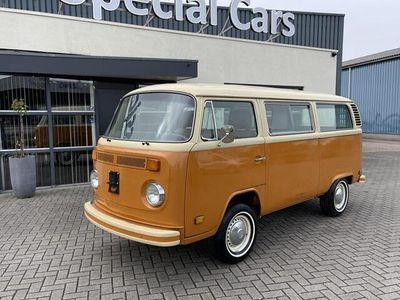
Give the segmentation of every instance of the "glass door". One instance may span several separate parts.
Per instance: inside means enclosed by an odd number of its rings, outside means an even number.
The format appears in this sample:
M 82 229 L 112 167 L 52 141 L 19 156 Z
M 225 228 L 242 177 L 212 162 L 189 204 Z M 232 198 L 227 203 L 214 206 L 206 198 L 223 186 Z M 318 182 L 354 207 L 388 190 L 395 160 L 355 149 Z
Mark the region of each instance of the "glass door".
M 10 156 L 15 155 L 19 129 L 18 114 L 11 110 L 11 105 L 14 99 L 24 99 L 28 106 L 28 112 L 24 118 L 25 132 L 25 146 L 27 153 L 36 155 L 37 179 L 38 186 L 45 186 L 71 184 L 88 182 L 92 164 L 91 154 L 96 141 L 94 98 L 94 90 L 93 83 L 88 81 L 57 79 L 38 77 L 0 75 L 0 190 L 11 190 L 8 161 Z
M 89 181 L 89 175 L 92 168 L 91 152 L 95 144 L 95 121 L 94 98 L 93 84 L 87 81 L 83 81 L 59 79 L 50 79 L 51 110 L 52 118 L 52 142 L 54 149 L 55 171 L 55 184 L 58 185 L 85 182 Z
M 38 186 L 46 186 L 51 185 L 51 179 L 50 150 L 48 144 L 47 119 L 46 79 L 41 77 L 16 76 L 0 75 L 0 178 L 0 190 L 7 190 L 11 189 L 9 170 L 9 157 L 16 153 L 19 129 L 19 115 L 11 109 L 12 102 L 16 99 L 24 99 L 28 107 L 27 115 L 24 117 L 25 135 L 25 147 L 28 153 L 36 153 L 37 183 Z M 47 128 L 42 131 L 42 127 Z

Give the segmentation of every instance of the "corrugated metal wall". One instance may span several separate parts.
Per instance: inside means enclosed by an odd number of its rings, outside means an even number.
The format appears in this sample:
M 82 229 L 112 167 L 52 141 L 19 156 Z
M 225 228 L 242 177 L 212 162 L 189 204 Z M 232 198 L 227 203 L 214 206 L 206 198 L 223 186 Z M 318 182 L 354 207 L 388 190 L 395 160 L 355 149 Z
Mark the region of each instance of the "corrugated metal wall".
M 367 133 L 392 134 L 400 134 L 400 58 L 390 60 L 366 65 L 343 70 L 342 79 L 342 95 L 351 97 L 359 107 L 363 120 L 363 130 Z M 347 82 L 351 82 L 350 87 L 346 86 L 345 79 L 347 76 Z
M 338 50 L 337 92 L 340 93 L 340 83 L 343 41 L 343 32 L 344 16 L 335 14 L 324 14 L 301 12 L 295 12 L 295 18 L 296 34 L 292 37 L 288 38 L 283 36 L 278 36 L 270 41 L 279 43 L 322 48 Z M 77 6 L 67 5 L 58 0 L 0 0 L 0 7 L 10 8 L 66 15 L 87 18 L 92 18 L 92 12 L 91 1 L 88 1 L 81 5 Z M 104 12 L 104 20 L 129 24 L 142 25 L 146 24 L 147 16 L 135 16 L 127 11 L 122 0 L 120 8 L 112 12 Z M 154 18 L 148 25 L 153 27 L 192 32 L 199 32 L 201 28 L 199 24 L 195 25 L 188 22 L 180 22 L 173 20 L 165 20 Z M 224 28 L 225 23 L 227 28 L 231 27 L 231 23 L 229 19 L 229 9 L 225 7 L 218 8 L 218 26 L 210 26 L 201 31 L 206 34 L 219 35 Z M 272 38 L 268 34 L 256 33 L 252 31 L 242 31 L 235 28 L 228 29 L 223 36 L 262 41 L 266 41 Z M 251 15 L 249 10 L 242 9 L 239 15 L 242 20 L 249 20 Z M 164 4 L 166 9 L 173 6 L 169 4 Z M 136 5 L 140 8 L 140 3 Z
M 349 92 L 349 88 L 350 80 L 349 82 L 350 71 L 348 68 L 347 70 L 343 70 L 341 78 L 341 95 L 345 97 L 350 98 Z

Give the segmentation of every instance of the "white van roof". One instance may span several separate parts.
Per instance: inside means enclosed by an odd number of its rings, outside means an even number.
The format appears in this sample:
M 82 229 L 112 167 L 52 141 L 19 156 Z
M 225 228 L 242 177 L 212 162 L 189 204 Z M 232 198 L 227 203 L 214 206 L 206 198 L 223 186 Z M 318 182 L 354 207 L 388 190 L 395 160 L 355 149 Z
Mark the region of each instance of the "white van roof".
M 177 84 L 166 84 L 152 85 L 132 91 L 128 95 L 146 92 L 180 92 L 190 94 L 194 96 L 212 97 L 245 98 L 273 99 L 298 100 L 331 101 L 334 102 L 351 102 L 351 100 L 343 97 L 327 94 L 313 93 L 295 90 L 263 87 L 254 86 L 238 85 L 210 84 L 175 83 Z

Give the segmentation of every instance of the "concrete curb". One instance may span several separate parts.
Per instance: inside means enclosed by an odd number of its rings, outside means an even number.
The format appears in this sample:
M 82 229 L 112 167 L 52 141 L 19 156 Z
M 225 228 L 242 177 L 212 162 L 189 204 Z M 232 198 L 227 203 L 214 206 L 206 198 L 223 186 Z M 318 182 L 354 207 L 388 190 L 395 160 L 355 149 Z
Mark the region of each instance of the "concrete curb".
M 400 142 L 400 135 L 394 135 L 376 134 L 363 134 L 363 139 L 366 140 L 373 140 L 390 141 L 396 141 Z

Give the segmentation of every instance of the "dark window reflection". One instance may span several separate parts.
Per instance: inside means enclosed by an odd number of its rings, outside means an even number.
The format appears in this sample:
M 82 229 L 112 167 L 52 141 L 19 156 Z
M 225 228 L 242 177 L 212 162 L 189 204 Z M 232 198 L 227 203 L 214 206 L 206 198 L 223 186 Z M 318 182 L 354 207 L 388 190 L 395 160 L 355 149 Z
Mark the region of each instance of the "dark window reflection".
M 30 115 L 24 117 L 25 135 L 24 137 L 25 141 L 25 148 L 43 148 L 48 147 L 48 135 L 47 116 L 34 116 Z M 19 126 L 19 117 L 15 115 L 0 115 L 0 149 L 16 149 L 16 143 L 19 138 L 20 127 Z
M 47 110 L 46 103 L 45 80 L 44 78 L 34 77 L 12 76 L 8 76 L 0 75 L 0 110 L 11 110 L 11 105 L 14 99 L 24 99 L 28 106 L 28 110 Z
M 93 146 L 94 122 L 94 117 L 86 115 L 63 115 L 59 116 L 53 116 L 53 131 L 54 147 L 65 147 L 88 146 Z
M 51 97 L 51 101 L 52 111 L 93 111 L 93 106 L 92 87 L 92 83 L 83 81 L 51 79 L 50 82 Z
M 56 160 L 56 185 L 67 184 L 71 184 L 85 182 L 89 182 L 89 176 L 90 172 L 93 168 L 92 157 L 91 151 L 65 151 L 61 152 L 55 152 Z

